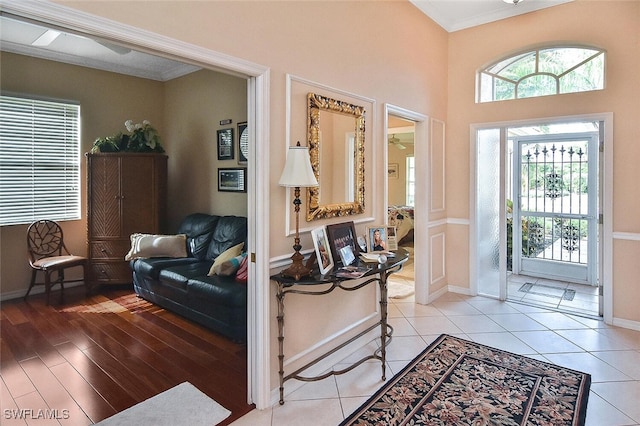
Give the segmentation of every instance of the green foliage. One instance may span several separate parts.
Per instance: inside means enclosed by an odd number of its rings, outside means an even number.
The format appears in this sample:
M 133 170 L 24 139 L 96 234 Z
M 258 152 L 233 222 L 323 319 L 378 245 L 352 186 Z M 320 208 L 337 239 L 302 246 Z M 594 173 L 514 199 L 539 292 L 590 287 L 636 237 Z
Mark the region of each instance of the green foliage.
M 150 122 L 146 120 L 141 123 L 134 124 L 131 120 L 127 120 L 124 125 L 130 133 L 128 134 L 119 133 L 115 135 L 96 139 L 90 153 L 105 152 L 156 152 L 161 153 L 165 152 L 161 144 L 160 137 L 156 129 L 152 127 Z

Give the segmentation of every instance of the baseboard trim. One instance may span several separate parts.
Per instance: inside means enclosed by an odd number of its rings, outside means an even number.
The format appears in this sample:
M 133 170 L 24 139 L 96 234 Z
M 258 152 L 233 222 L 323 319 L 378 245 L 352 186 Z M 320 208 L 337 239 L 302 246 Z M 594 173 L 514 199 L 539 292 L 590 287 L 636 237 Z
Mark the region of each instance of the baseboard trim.
M 612 321 L 613 325 L 637 331 L 640 331 L 640 322 L 624 319 L 614 317 Z
M 15 290 L 10 292 L 0 293 L 0 302 L 15 299 L 22 298 L 25 296 L 27 289 L 21 289 L 19 290 Z M 29 295 L 34 295 L 46 293 L 45 292 L 44 286 L 40 285 L 38 286 L 34 286 Z M 65 284 L 65 288 L 71 288 L 81 286 L 85 284 L 82 282 L 73 283 Z M 60 289 L 57 285 L 53 290 L 54 292 Z

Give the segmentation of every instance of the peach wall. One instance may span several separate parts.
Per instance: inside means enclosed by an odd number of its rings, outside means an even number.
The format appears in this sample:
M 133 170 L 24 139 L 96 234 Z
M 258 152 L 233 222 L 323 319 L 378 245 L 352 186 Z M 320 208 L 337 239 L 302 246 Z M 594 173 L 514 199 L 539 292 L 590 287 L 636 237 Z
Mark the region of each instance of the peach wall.
M 640 68 L 639 40 L 640 36 L 640 1 L 576 1 L 558 6 L 450 34 L 449 42 L 449 91 L 447 153 L 447 194 L 456 195 L 448 197 L 448 217 L 469 218 L 469 124 L 595 113 L 614 112 L 614 139 L 609 146 L 613 147 L 613 213 L 608 219 L 613 221 L 613 231 L 638 234 L 640 227 L 638 217 L 640 194 L 640 173 L 636 160 L 640 155 L 640 130 L 637 121 L 640 116 L 640 80 L 637 73 Z M 528 47 L 567 42 L 586 44 L 605 49 L 607 53 L 606 88 L 600 91 L 481 104 L 475 104 L 475 73 L 479 68 L 505 56 Z M 640 311 L 618 302 L 622 300 L 637 300 L 637 274 L 630 273 L 635 268 L 616 258 L 613 271 L 614 317 L 632 321 L 640 321 Z M 456 232 L 459 237 L 449 249 L 468 247 L 469 236 L 464 228 Z

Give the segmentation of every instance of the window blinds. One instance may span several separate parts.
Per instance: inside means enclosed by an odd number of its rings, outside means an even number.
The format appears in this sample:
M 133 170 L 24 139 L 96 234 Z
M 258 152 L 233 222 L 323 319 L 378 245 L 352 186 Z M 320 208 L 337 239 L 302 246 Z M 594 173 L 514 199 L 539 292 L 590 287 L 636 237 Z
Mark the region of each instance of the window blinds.
M 80 106 L 75 104 L 2 95 L 0 99 L 0 225 L 27 223 L 40 219 L 69 220 L 80 218 L 80 141 L 79 132 Z

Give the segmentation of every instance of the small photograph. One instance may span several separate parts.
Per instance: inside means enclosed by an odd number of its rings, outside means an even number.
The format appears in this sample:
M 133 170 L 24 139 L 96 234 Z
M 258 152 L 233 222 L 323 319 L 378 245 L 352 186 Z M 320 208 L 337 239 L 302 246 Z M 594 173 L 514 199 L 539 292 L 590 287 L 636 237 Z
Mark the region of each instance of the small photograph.
M 359 253 L 359 249 L 357 245 L 357 237 L 353 220 L 348 222 L 327 225 L 327 231 L 332 255 L 336 262 L 340 260 L 340 250 L 346 246 L 349 246 L 356 257 Z
M 387 226 L 383 225 L 378 226 L 367 227 L 367 246 L 368 252 L 383 252 L 389 250 L 387 241 L 388 235 L 387 230 Z
M 332 269 L 334 265 L 332 254 L 329 247 L 329 243 L 326 232 L 324 227 L 320 227 L 312 230 L 311 233 L 317 258 L 318 264 L 320 268 L 320 273 L 323 275 Z

